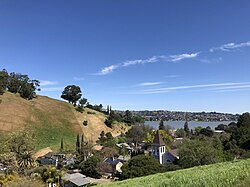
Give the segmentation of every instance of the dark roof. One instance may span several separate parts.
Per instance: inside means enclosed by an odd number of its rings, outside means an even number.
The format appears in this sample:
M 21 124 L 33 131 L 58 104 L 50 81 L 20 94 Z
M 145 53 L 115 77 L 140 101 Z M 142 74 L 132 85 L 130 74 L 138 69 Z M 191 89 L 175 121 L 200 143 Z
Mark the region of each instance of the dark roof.
M 160 132 L 158 129 L 157 131 L 154 138 L 152 146 L 153 145 L 160 146 L 164 146 L 165 144 L 162 137 L 161 138 Z
M 172 149 L 168 151 L 170 152 L 169 153 L 173 155 L 174 157 L 178 157 L 178 151 L 180 150 L 176 149 Z
M 121 161 L 117 159 L 115 161 L 113 158 L 109 158 L 104 161 L 106 162 L 112 165 L 113 166 L 115 166 Z

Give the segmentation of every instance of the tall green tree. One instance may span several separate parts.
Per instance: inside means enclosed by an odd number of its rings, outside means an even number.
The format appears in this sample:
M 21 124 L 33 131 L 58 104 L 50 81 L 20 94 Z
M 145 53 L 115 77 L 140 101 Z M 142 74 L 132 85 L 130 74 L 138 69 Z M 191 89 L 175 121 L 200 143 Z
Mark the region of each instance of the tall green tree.
M 87 99 L 85 98 L 81 98 L 79 101 L 80 106 L 82 107 L 87 103 Z
M 101 131 L 100 136 L 99 135 L 98 140 L 99 138 L 98 143 L 100 143 L 100 145 L 103 145 L 104 144 L 106 140 L 105 133 L 104 131 Z
M 236 140 L 238 146 L 243 149 L 248 150 L 250 150 L 250 113 L 243 113 L 239 118 L 237 123 L 237 127 L 233 132 L 232 130 L 232 134 L 231 138 L 232 140 Z
M 81 153 L 80 142 L 80 138 L 78 133 L 77 135 L 76 146 L 76 150 L 79 155 Z
M 80 87 L 75 85 L 70 85 L 66 87 L 65 87 L 62 93 L 61 98 L 66 100 L 70 103 L 74 104 L 75 105 L 77 101 L 81 98 L 82 94 Z
M 100 178 L 102 176 L 98 173 L 97 168 L 97 164 L 101 161 L 99 157 L 97 156 L 93 156 L 87 159 L 87 160 L 80 163 L 79 166 L 82 171 L 82 173 L 88 176 L 96 178 Z
M 175 136 L 178 138 L 184 138 L 185 136 L 185 132 L 183 128 L 180 128 L 175 131 Z
M 213 141 L 209 140 L 191 140 L 184 142 L 179 150 L 179 156 L 180 158 L 179 163 L 181 166 L 186 168 L 195 166 L 202 165 L 210 164 L 223 161 L 224 159 L 223 151 L 222 147 L 218 147 L 217 145 L 214 145 Z
M 6 70 L 4 68 L 1 72 L 0 70 L 0 95 L 2 95 L 6 89 L 7 88 L 8 80 L 9 75 L 8 74 Z
M 91 155 L 92 148 L 93 146 L 91 142 L 89 141 L 85 141 L 84 133 L 83 135 L 82 133 L 81 142 L 81 152 L 80 157 L 81 155 L 81 160 L 85 160 L 84 161 Z
M 8 90 L 9 91 L 13 93 L 19 93 L 21 97 L 27 99 L 31 99 L 35 97 L 36 95 L 36 90 L 40 90 L 38 87 L 40 86 L 40 82 L 37 80 L 30 80 L 28 76 L 29 75 L 25 75 L 18 73 L 11 72 L 8 78 L 7 88 Z
M 159 125 L 159 130 L 167 130 L 165 128 L 163 119 L 161 119 Z
M 184 130 L 187 137 L 189 137 L 190 133 L 189 126 L 188 127 L 188 123 L 187 120 L 184 124 Z
M 64 145 L 63 138 L 61 138 L 61 142 L 60 149 L 61 153 L 64 149 Z
M 127 140 L 135 144 L 136 147 L 138 143 L 143 141 L 147 136 L 147 132 L 145 132 L 143 126 L 137 125 L 133 125 L 135 126 L 131 126 L 133 127 L 129 129 L 126 134 L 126 138 L 129 139 Z

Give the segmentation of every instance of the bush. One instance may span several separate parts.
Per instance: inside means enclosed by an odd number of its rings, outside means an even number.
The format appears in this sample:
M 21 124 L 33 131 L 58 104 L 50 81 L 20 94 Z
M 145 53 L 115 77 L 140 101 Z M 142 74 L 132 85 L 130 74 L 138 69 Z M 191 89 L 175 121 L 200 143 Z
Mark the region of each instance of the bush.
M 224 157 L 222 148 L 220 148 L 214 147 L 213 142 L 208 140 L 189 140 L 191 141 L 184 142 L 179 150 L 179 156 L 180 158 L 179 163 L 182 167 L 186 168 L 195 166 L 202 165 L 210 164 L 223 161 Z
M 87 114 L 95 114 L 97 113 L 93 112 L 88 111 Z
M 77 111 L 81 113 L 83 113 L 84 110 L 82 106 L 78 105 L 76 108 L 76 112 Z
M 97 168 L 97 164 L 102 160 L 97 156 L 93 156 L 89 158 L 85 161 L 81 162 L 79 166 L 82 171 L 83 174 L 94 178 L 101 178 L 101 175 L 98 173 Z
M 104 121 L 106 122 L 104 122 L 107 127 L 112 128 L 112 123 L 113 121 L 109 118 Z
M 83 121 L 83 125 L 86 126 L 88 125 L 88 121 L 84 120 L 86 121 Z
M 181 169 L 182 169 L 179 165 L 169 164 L 165 165 L 164 164 L 164 168 L 165 172 L 170 171 L 175 171 Z
M 164 168 L 159 162 L 159 161 L 150 156 L 140 155 L 138 155 L 129 160 L 126 164 L 121 167 L 123 168 L 121 168 L 123 172 L 121 177 L 123 178 L 121 179 L 125 179 L 137 177 L 144 176 L 161 172 L 164 172 Z
M 34 179 L 28 178 L 22 178 L 15 180 L 8 183 L 7 183 L 6 187 L 35 187 L 33 186 L 38 187 L 46 187 L 46 184 L 45 184 L 40 181 Z

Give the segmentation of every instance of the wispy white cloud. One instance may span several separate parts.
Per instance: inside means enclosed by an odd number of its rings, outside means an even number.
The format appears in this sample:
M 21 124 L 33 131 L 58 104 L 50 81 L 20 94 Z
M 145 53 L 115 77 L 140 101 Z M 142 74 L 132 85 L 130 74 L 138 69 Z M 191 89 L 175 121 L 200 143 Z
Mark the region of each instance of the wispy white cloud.
M 72 78 L 76 81 L 82 81 L 86 79 L 83 77 L 74 77 Z
M 162 84 L 164 82 L 146 82 L 138 84 L 138 86 L 153 86 Z
M 212 90 L 228 90 L 239 89 L 243 89 L 250 88 L 250 84 L 248 83 L 244 84 L 238 85 L 227 86 L 215 88 L 210 89 Z
M 145 59 L 140 59 L 125 61 L 119 64 L 116 64 L 112 65 L 102 68 L 100 72 L 99 72 L 94 75 L 106 75 L 113 72 L 115 70 L 119 68 L 127 67 L 129 66 L 141 64 L 151 63 L 155 63 L 160 61 L 173 62 L 182 61 L 180 60 L 195 58 L 198 56 L 198 53 L 189 53 L 191 54 L 184 53 L 186 54 L 171 55 L 167 56 L 163 55 L 159 56 L 155 56 Z
M 98 73 L 95 74 L 97 75 L 106 75 L 113 72 L 113 71 L 121 66 L 122 65 L 112 65 L 102 68 L 100 72 Z
M 240 88 L 238 89 L 232 89 L 218 90 L 213 91 L 217 93 L 231 92 L 239 92 L 246 91 L 250 91 L 250 88 Z
M 170 61 L 174 62 L 179 61 L 185 59 L 196 58 L 198 55 L 198 53 L 192 53 L 190 54 L 184 54 L 174 55 L 170 55 Z
M 170 78 L 177 78 L 182 76 L 180 75 L 168 75 L 165 77 Z
M 41 92 L 50 92 L 63 91 L 64 87 L 49 87 L 47 88 L 46 86 L 45 88 L 41 88 Z
M 250 82 L 239 82 L 237 83 L 223 83 L 209 84 L 191 85 L 184 86 L 168 87 L 162 88 L 150 89 L 144 90 L 139 93 L 144 94 L 151 94 L 166 93 L 175 91 L 188 90 L 195 90 L 200 89 L 209 88 L 209 90 L 223 89 L 234 89 L 250 87 Z
M 155 63 L 160 61 L 171 62 L 176 62 L 181 61 L 187 59 L 192 59 L 196 58 L 202 54 L 206 53 L 208 52 L 201 51 L 199 52 L 191 53 L 187 53 L 172 55 L 168 55 L 154 56 L 146 59 L 142 59 L 130 60 L 115 64 L 102 68 L 99 72 L 94 74 L 95 75 L 106 75 L 111 73 L 115 70 L 121 68 L 128 67 L 134 65 L 150 63 Z M 211 53 L 215 51 L 233 51 L 237 49 L 250 46 L 250 41 L 246 41 L 248 42 L 236 43 L 232 43 L 224 44 L 218 47 L 213 47 L 209 49 L 210 54 Z M 221 56 L 220 58 L 216 59 L 210 59 L 206 58 L 202 59 L 198 59 L 199 61 L 207 63 L 211 63 L 218 62 L 222 60 Z
M 215 64 L 220 62 L 224 59 L 222 57 L 216 58 L 210 58 L 204 57 L 206 58 L 196 59 L 199 61 L 203 63 L 212 64 L 212 63 Z
M 59 83 L 56 81 L 42 80 L 40 82 L 40 86 L 47 86 L 56 85 Z
M 240 48 L 246 47 L 250 47 L 250 41 L 246 41 L 248 42 L 237 43 L 239 44 L 234 43 L 230 43 L 224 44 L 218 47 L 214 47 L 210 48 L 210 52 L 213 52 L 217 50 L 226 51 L 230 51 Z
M 123 62 L 121 66 L 123 67 L 127 67 L 128 66 L 140 64 L 151 63 L 157 62 L 161 60 L 165 60 L 168 58 L 165 56 L 153 56 L 153 57 L 146 59 L 140 59 L 127 61 Z

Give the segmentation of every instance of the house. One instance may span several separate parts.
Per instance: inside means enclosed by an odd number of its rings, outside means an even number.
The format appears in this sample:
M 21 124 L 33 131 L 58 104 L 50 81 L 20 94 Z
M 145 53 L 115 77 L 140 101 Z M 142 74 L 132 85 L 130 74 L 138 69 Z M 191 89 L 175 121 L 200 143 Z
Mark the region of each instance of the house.
M 118 160 L 122 162 L 123 163 L 125 163 L 132 158 L 131 157 L 130 155 L 124 155 L 126 156 L 120 155 L 119 156 L 117 159 Z
M 105 162 L 109 163 L 112 167 L 113 168 L 113 172 L 116 173 L 116 172 L 121 173 L 122 172 L 121 168 L 123 165 L 123 164 L 120 160 L 112 158 L 108 158 L 103 162 Z
M 166 151 L 165 144 L 160 134 L 160 132 L 158 129 L 157 131 L 154 138 L 152 145 L 152 154 L 155 159 L 159 160 L 160 164 L 165 164 L 165 159 L 166 153 L 165 155 Z
M 48 153 L 43 156 L 37 158 L 38 163 L 41 165 L 55 165 L 56 167 L 58 160 L 58 159 L 55 155 L 54 153 L 50 152 Z
M 172 164 L 175 160 L 179 159 L 178 153 L 178 149 L 171 149 L 173 150 L 169 150 L 166 154 L 166 158 L 165 156 L 166 162 L 168 164 Z
M 74 155 L 66 155 L 62 153 L 56 153 L 50 152 L 46 154 L 37 158 L 38 163 L 41 165 L 54 165 L 56 167 L 63 166 L 67 166 L 74 165 L 75 163 L 75 159 Z
M 178 151 L 177 149 L 171 150 L 167 152 L 166 151 L 165 143 L 164 142 L 162 137 L 161 136 L 159 131 L 157 130 L 153 141 L 151 150 L 152 154 L 152 155 L 155 159 L 159 160 L 160 164 L 169 164 L 173 163 L 175 159 L 179 159 L 178 155 Z
M 121 149 L 122 148 L 124 147 L 130 155 L 133 150 L 132 146 L 131 148 L 127 143 L 120 143 L 115 145 L 117 146 L 117 147 Z
M 71 173 L 67 173 L 63 175 L 61 179 L 62 179 L 62 187 L 84 187 L 91 183 L 90 182 L 87 178 L 86 180 L 86 176 L 79 173 L 75 173 L 69 174 Z

